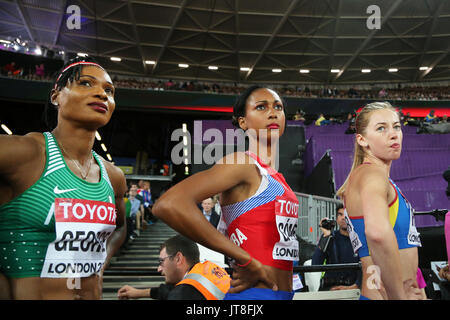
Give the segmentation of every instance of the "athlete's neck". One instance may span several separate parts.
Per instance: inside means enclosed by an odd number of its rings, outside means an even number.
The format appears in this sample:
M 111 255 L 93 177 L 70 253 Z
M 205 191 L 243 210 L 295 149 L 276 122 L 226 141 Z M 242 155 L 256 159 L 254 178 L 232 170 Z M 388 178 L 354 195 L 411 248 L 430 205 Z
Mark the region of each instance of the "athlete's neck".
M 390 175 L 390 171 L 392 162 L 392 160 L 388 160 L 386 161 L 378 158 L 370 154 L 367 154 L 364 158 L 363 164 L 364 163 L 368 163 L 376 165 L 382 167 L 386 173 L 386 174 L 389 178 Z
M 65 151 L 72 160 L 76 160 L 82 165 L 91 160 L 91 150 L 92 150 L 95 138 L 95 131 L 91 131 L 86 129 L 76 128 L 70 127 L 66 125 L 59 124 L 52 132 L 59 145 L 63 147 Z
M 272 142 L 268 141 L 268 143 L 261 143 L 261 140 L 258 144 L 255 140 L 251 139 L 249 141 L 249 151 L 256 155 L 263 163 L 275 169 L 278 162 L 276 158 L 278 154 L 277 149 L 278 151 L 278 141 L 274 141 Z

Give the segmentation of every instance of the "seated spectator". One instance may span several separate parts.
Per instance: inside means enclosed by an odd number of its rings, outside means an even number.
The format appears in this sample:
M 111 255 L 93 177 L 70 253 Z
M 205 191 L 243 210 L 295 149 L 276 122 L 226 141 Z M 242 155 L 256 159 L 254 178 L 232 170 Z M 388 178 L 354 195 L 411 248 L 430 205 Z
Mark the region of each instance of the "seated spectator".
M 435 110 L 431 109 L 433 110 L 430 110 L 429 114 L 424 118 L 425 122 L 430 123 L 437 123 L 438 121 L 438 119 L 436 115 L 435 114 Z
M 386 98 L 388 96 L 388 92 L 383 88 L 379 91 L 378 96 L 380 98 Z
M 143 198 L 144 204 L 144 216 L 147 221 L 151 224 L 157 220 L 152 213 L 152 209 L 153 203 L 150 185 L 150 181 L 146 180 L 140 180 L 139 183 L 140 189 L 138 189 L 138 194 Z
M 167 81 L 165 85 L 168 90 L 171 90 L 174 85 L 174 82 L 170 79 L 171 80 Z
M 24 74 L 23 73 L 23 68 L 21 68 L 17 67 L 16 63 L 14 61 L 4 66 L 4 68 L 3 68 L 6 74 L 6 75 L 11 76 L 15 76 Z
M 322 227 L 326 218 L 321 220 L 320 227 L 323 234 L 320 239 L 312 258 L 312 265 L 333 264 L 359 263 L 359 256 L 353 252 L 348 230 L 345 220 L 343 204 L 339 204 L 336 209 L 336 222 L 340 229 L 333 231 L 328 225 L 327 228 Z M 361 287 L 362 275 L 361 270 L 345 270 L 343 271 L 327 271 L 322 278 L 320 288 L 321 291 L 332 290 L 336 290 L 357 289 Z
M 358 92 L 355 90 L 357 89 L 351 88 L 347 91 L 349 92 L 347 93 L 349 98 L 354 98 L 358 96 Z
M 126 285 L 118 290 L 118 299 L 128 299 L 149 298 L 161 300 L 222 300 L 229 288 L 231 279 L 228 273 L 221 267 L 209 261 L 200 262 L 200 252 L 197 244 L 189 239 L 181 235 L 177 235 L 163 242 L 160 249 L 158 270 L 165 278 L 165 283 L 158 287 L 143 289 L 139 289 Z
M 405 125 L 405 126 L 409 124 L 409 121 L 413 120 L 412 119 L 410 115 L 410 112 L 407 112 L 406 116 L 405 116 L 403 121 L 403 125 Z
M 153 205 L 153 203 L 150 186 L 150 181 L 146 180 L 141 180 L 140 179 L 139 184 L 140 189 L 138 189 L 138 193 L 143 197 L 144 201 L 144 207 L 148 207 L 152 205 Z
M 443 115 L 442 120 L 441 119 L 440 123 L 447 123 L 448 117 L 447 115 Z
M 300 121 L 305 121 L 304 114 L 305 114 L 304 111 L 303 111 L 299 109 L 298 111 L 297 109 L 295 116 L 294 114 L 293 120 Z
M 321 113 L 315 123 L 316 126 L 321 126 L 330 124 L 330 121 L 328 120 L 326 120 L 325 116 Z
M 356 132 L 356 122 L 355 118 L 352 118 L 349 122 L 349 126 L 345 132 L 345 134 L 355 134 Z
M 407 112 L 406 117 L 405 115 L 404 123 L 402 124 L 412 126 L 417 126 L 417 127 L 421 126 L 421 120 L 411 117 L 410 112 Z
M 43 78 L 45 75 L 45 69 L 44 64 L 41 63 L 40 65 L 36 65 L 35 68 L 35 75 L 40 78 Z
M 8 64 L 3 67 L 3 69 L 6 75 L 11 75 L 17 70 L 16 63 L 14 62 L 12 62 Z
M 405 121 L 405 116 L 403 112 L 401 106 L 398 110 L 398 112 L 400 120 L 401 123 Z
M 216 229 L 220 219 L 220 215 L 215 211 L 213 198 L 210 197 L 202 201 L 201 205 L 202 209 L 202 211 L 206 219 L 207 219 Z
M 141 202 L 137 197 L 137 184 L 131 184 L 128 197 L 125 203 L 126 207 L 129 206 L 129 215 L 127 211 L 127 234 L 129 239 L 134 240 L 136 236 L 138 236 L 141 228 L 143 216 L 143 206 Z

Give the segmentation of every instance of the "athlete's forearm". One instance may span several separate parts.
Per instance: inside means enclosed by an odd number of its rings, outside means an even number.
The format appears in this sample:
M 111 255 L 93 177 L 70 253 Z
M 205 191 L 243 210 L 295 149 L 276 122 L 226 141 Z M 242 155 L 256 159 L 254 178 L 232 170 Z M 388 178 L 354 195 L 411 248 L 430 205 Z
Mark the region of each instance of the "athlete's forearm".
M 399 300 L 402 299 L 406 299 L 405 292 L 403 286 L 401 265 L 397 242 L 394 234 L 393 234 L 392 229 L 380 235 L 375 239 L 368 237 L 367 239 L 371 256 L 375 265 L 379 267 L 380 273 L 379 275 L 384 286 L 389 299 Z M 371 271 L 375 273 L 375 270 Z
M 122 225 L 122 226 L 115 229 L 115 230 L 108 239 L 107 244 L 106 251 L 107 249 L 107 256 L 105 260 L 104 266 L 103 270 L 107 268 L 111 259 L 116 253 L 120 248 L 124 241 L 126 237 L 126 225 Z
M 236 245 L 218 231 L 206 220 L 201 212 L 194 202 L 179 197 L 176 201 L 170 198 L 160 198 L 155 204 L 153 208 L 153 214 L 165 222 L 177 231 L 196 242 L 215 251 L 219 252 L 241 263 L 245 263 L 249 259 L 249 255 L 242 249 Z

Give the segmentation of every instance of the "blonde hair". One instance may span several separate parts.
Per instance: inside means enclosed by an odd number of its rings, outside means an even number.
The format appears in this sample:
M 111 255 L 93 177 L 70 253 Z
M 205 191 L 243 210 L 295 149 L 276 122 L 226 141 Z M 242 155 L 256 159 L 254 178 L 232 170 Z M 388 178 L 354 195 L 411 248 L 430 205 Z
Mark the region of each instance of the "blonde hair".
M 363 163 L 366 153 L 363 147 L 359 145 L 356 138 L 356 134 L 364 135 L 370 120 L 370 114 L 374 111 L 383 109 L 387 109 L 392 111 L 398 114 L 397 110 L 388 102 L 375 102 L 367 104 L 357 115 L 355 123 L 356 131 L 354 145 L 354 150 L 353 161 L 352 166 L 348 175 L 345 181 L 342 186 L 338 190 L 336 195 L 342 198 L 350 176 L 354 169 Z

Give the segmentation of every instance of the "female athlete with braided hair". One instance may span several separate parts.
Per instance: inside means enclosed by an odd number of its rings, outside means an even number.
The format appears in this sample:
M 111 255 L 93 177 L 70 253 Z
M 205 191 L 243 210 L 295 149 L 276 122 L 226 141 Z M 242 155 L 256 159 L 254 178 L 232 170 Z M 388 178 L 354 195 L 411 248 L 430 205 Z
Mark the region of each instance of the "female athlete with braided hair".
M 126 182 L 122 171 L 96 154 L 92 149 L 97 129 L 108 123 L 115 108 L 114 89 L 110 76 L 100 65 L 86 58 L 78 58 L 63 66 L 51 91 L 48 112 L 57 114 L 56 126 L 51 132 L 39 133 L 34 132 L 21 136 L 0 136 L 0 276 L 1 298 L 18 299 L 100 299 L 102 295 L 102 273 L 109 260 L 120 247 L 125 237 L 123 196 L 126 191 Z
M 298 200 L 280 173 L 276 171 L 277 135 L 281 136 L 285 129 L 286 121 L 283 101 L 275 91 L 264 87 L 252 86 L 242 93 L 234 107 L 233 123 L 237 127 L 249 133 L 249 151 L 229 154 L 219 161 L 212 168 L 198 173 L 182 181 L 167 191 L 154 205 L 153 213 L 182 234 L 203 245 L 221 253 L 235 260 L 232 287 L 224 299 L 260 300 L 288 300 L 293 298 L 293 261 L 298 260 L 298 242 L 295 235 L 298 219 Z M 222 216 L 227 230 L 226 236 L 217 231 L 206 219 L 196 204 L 209 197 L 221 193 Z

